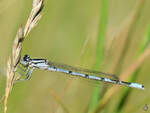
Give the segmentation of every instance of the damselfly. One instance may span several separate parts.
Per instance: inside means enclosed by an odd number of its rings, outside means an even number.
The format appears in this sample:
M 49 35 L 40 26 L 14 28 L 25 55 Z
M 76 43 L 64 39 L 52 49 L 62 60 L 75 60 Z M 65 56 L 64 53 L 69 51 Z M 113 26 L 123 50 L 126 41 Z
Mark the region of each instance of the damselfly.
M 31 59 L 29 55 L 25 55 L 23 58 L 23 59 L 20 60 L 20 64 L 24 67 L 26 68 L 23 71 L 25 72 L 26 78 L 24 79 L 19 79 L 22 80 L 30 80 L 30 79 L 32 75 L 33 70 L 37 68 L 40 69 L 48 70 L 52 71 L 65 73 L 72 76 L 80 77 L 92 80 L 100 81 L 116 84 L 123 85 L 129 87 L 141 89 L 144 89 L 144 86 L 141 84 L 131 82 L 127 82 L 119 80 L 115 75 L 111 74 L 103 73 L 104 72 L 93 71 L 85 69 L 81 69 L 73 67 L 68 65 L 53 63 L 54 62 L 49 62 L 48 60 L 44 59 Z M 111 76 L 115 79 L 112 79 L 108 77 L 101 77 L 93 75 L 94 74 L 109 76 Z M 93 73 L 91 74 L 86 74 L 88 73 Z

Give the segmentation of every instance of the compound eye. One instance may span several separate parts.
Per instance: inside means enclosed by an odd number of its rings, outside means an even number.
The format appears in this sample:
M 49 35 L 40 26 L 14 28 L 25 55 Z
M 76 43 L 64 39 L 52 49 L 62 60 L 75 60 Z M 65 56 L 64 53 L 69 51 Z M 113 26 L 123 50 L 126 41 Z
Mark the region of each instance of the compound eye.
M 24 55 L 23 60 L 26 61 L 30 61 L 30 56 L 28 55 Z

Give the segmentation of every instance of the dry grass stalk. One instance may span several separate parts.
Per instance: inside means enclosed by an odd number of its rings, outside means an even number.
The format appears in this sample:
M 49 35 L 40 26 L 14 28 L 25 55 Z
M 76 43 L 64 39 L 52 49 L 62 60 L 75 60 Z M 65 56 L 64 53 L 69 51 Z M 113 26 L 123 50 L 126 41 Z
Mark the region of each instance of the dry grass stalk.
M 139 0 L 136 5 L 135 8 L 131 14 L 131 17 L 123 24 L 125 25 L 123 29 L 123 30 L 116 34 L 118 36 L 115 36 L 115 38 L 119 38 L 117 37 L 121 38 L 121 42 L 120 40 L 119 44 L 120 42 L 119 47 L 121 49 L 119 49 L 117 58 L 116 59 L 113 63 L 112 70 L 115 70 L 113 71 L 117 72 L 117 70 L 121 70 L 120 67 L 121 69 L 121 64 L 123 64 L 122 62 L 124 61 L 124 57 L 127 55 L 125 55 L 128 50 L 132 38 L 131 37 L 132 34 L 134 29 L 135 29 L 136 23 L 138 19 L 138 17 L 143 6 L 144 6 L 145 0 Z
M 63 99 L 66 93 L 69 88 L 70 84 L 71 84 L 72 80 L 68 80 L 66 85 L 65 86 L 65 87 L 59 98 L 60 101 Z M 56 105 L 53 112 L 56 113 L 58 109 L 59 105 L 61 105 L 58 101 L 57 103 L 59 104 L 56 104 Z M 52 97 L 57 101 L 55 97 L 55 96 L 51 94 Z M 55 93 L 56 94 L 54 90 L 53 93 Z M 63 109 L 63 106 L 62 107 Z
M 136 63 L 133 63 L 122 75 L 121 73 L 120 79 L 122 80 L 126 80 L 139 68 L 142 64 L 150 55 L 150 44 L 145 51 L 143 53 L 135 62 Z M 93 112 L 96 113 L 97 113 L 108 103 L 112 96 L 116 94 L 116 93 L 122 88 L 117 85 L 111 88 L 107 91 L 102 99 L 98 105 L 97 109 Z
M 10 93 L 14 84 L 15 78 L 14 80 L 15 76 L 15 68 L 20 58 L 21 50 L 21 43 L 23 43 L 19 40 L 21 39 L 20 32 L 22 28 L 20 28 L 15 39 L 13 48 L 12 52 L 13 50 L 12 55 L 12 60 L 10 56 L 9 55 L 7 66 L 7 73 L 6 86 L 5 93 L 4 108 L 4 113 L 8 112 L 7 111 L 7 106 L 9 93 Z
M 56 95 L 55 91 L 51 88 L 50 89 L 50 93 L 53 98 L 54 96 L 54 99 L 57 100 L 55 101 L 59 103 L 59 106 L 60 104 L 65 113 L 69 113 L 69 111 L 68 110 L 62 102 L 60 98 Z M 54 111 L 54 113 L 55 113 L 55 112 Z
M 38 21 L 40 20 L 41 16 L 41 12 L 43 8 L 43 0 L 34 0 L 33 3 L 32 11 L 31 12 L 26 24 L 24 30 L 24 37 L 26 37 L 28 35 L 32 28 L 36 26 Z
M 9 55 L 7 66 L 7 74 L 6 87 L 5 92 L 4 109 L 4 113 L 8 112 L 7 111 L 7 109 L 8 97 L 13 87 L 14 83 L 14 82 L 17 78 L 15 76 L 16 65 L 17 65 L 20 59 L 21 55 L 22 45 L 24 40 L 29 33 L 32 29 L 33 28 L 36 26 L 41 17 L 41 12 L 43 8 L 43 0 L 34 0 L 33 3 L 32 11 L 31 12 L 27 22 L 23 31 L 23 27 L 21 26 L 18 31 L 17 35 L 14 41 L 12 52 L 12 60 L 10 56 Z

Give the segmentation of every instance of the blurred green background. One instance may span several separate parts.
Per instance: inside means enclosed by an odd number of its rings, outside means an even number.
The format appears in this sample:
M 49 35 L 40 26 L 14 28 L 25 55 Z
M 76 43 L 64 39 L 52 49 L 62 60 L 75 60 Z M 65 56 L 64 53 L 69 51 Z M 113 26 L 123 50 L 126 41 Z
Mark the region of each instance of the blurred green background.
M 118 74 L 118 76 L 125 71 L 131 64 L 135 63 L 137 59 L 144 51 L 149 43 L 150 29 L 150 17 L 149 13 L 150 9 L 150 0 L 44 0 L 44 8 L 42 14 L 43 15 L 37 26 L 32 30 L 26 39 L 23 44 L 22 57 L 24 54 L 28 54 L 33 58 L 45 58 L 50 60 L 75 66 L 98 70 L 105 72 Z M 101 84 L 97 85 L 94 81 L 94 85 L 85 80 L 81 80 L 78 78 L 64 76 L 64 74 L 40 70 L 35 70 L 31 81 L 17 83 L 14 87 L 9 97 L 8 104 L 8 113 L 63 113 L 68 111 L 70 113 L 86 113 L 95 109 L 97 104 L 101 99 L 99 95 L 105 95 Z M 11 53 L 13 42 L 20 25 L 25 25 L 26 22 L 32 7 L 32 0 L 0 0 L 0 79 L 0 98 L 4 95 L 5 90 L 6 70 L 6 65 L 8 57 Z M 144 84 L 146 90 L 129 89 L 124 87 L 113 96 L 111 100 L 104 108 L 101 112 L 104 113 L 144 113 L 143 108 L 145 104 L 150 104 L 150 96 L 149 98 L 150 91 L 148 86 L 150 85 L 150 69 L 149 71 L 150 63 L 150 57 L 148 57 L 133 75 L 129 80 Z M 121 54 L 122 41 L 126 38 L 128 42 L 123 46 L 124 50 Z M 0 112 L 3 112 L 3 102 L 0 105 Z M 53 91 L 54 95 L 51 95 Z M 96 98 L 96 102 L 93 100 Z M 59 100 L 56 99 L 57 96 Z

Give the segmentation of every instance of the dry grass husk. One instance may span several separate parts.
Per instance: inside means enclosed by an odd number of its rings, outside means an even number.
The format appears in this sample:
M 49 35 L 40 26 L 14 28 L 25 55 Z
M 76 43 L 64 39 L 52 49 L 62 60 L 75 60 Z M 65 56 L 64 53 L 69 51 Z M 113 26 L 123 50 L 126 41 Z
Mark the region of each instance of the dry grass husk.
M 12 49 L 12 54 L 13 55 L 9 56 L 7 66 L 7 75 L 6 84 L 4 104 L 4 113 L 8 112 L 7 111 L 8 98 L 11 91 L 13 87 L 15 80 L 17 79 L 15 75 L 16 66 L 18 63 L 21 57 L 21 55 L 22 45 L 24 40 L 30 32 L 37 24 L 41 17 L 41 12 L 43 8 L 43 0 L 33 0 L 33 2 L 32 9 L 27 22 L 24 28 L 24 30 L 22 26 L 21 26 L 18 31 L 17 35 L 14 41 L 14 43 Z

